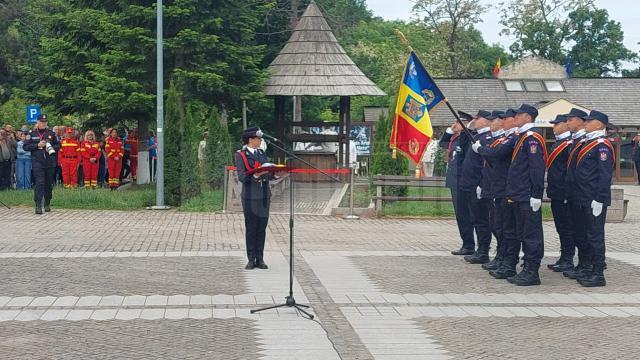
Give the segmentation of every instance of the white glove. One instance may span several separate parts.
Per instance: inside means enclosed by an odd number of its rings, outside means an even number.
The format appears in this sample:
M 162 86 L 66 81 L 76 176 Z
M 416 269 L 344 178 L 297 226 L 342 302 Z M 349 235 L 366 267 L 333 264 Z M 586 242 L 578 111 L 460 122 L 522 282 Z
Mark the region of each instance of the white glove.
M 602 213 L 603 207 L 603 203 L 598 202 L 594 200 L 593 200 L 591 204 L 592 212 L 593 216 L 596 217 L 600 216 Z
M 446 129 L 446 133 L 452 135 L 454 134 L 454 132 L 451 127 L 449 127 Z
M 482 146 L 479 141 L 476 141 L 472 146 L 473 151 L 476 153 L 478 153 L 478 149 Z
M 542 199 L 530 198 L 530 205 L 534 213 L 540 210 L 542 203 Z
M 481 199 L 482 189 L 479 185 L 476 189 L 476 191 L 477 199 Z

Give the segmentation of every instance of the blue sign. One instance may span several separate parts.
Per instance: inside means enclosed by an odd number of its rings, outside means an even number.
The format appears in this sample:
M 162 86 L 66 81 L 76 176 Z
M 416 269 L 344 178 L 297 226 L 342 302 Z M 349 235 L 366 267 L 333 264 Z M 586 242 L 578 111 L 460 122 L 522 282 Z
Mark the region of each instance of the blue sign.
M 39 105 L 30 105 L 32 106 L 27 106 L 26 111 L 26 119 L 28 124 L 35 124 L 38 118 L 41 114 L 41 109 Z

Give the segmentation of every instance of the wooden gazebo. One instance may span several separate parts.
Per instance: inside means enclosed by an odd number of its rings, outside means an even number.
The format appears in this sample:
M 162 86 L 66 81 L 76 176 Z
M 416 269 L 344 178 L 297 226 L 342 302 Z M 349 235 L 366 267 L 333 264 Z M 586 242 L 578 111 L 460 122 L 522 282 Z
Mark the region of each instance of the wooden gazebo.
M 339 142 L 339 166 L 345 163 L 345 159 L 349 159 L 349 132 L 351 127 L 350 112 L 350 96 L 382 96 L 387 95 L 367 78 L 349 57 L 337 41 L 321 11 L 312 0 L 299 21 L 287 43 L 269 67 L 271 76 L 264 86 L 264 93 L 269 96 L 274 96 L 276 120 L 276 129 L 278 136 L 291 142 Z M 314 121 L 286 122 L 285 96 L 297 97 L 308 96 L 340 96 L 339 135 L 303 134 L 293 134 L 291 130 L 292 126 L 318 127 L 329 126 L 336 126 L 336 123 Z

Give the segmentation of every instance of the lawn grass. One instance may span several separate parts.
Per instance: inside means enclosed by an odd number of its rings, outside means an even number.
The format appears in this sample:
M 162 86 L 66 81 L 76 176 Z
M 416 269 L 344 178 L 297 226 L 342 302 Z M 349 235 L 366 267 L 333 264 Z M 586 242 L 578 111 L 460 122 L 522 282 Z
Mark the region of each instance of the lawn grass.
M 155 203 L 155 187 L 152 185 L 134 185 L 125 190 L 115 191 L 111 191 L 108 189 L 65 189 L 57 185 L 53 191 L 53 198 L 51 204 L 52 208 L 71 209 L 102 210 L 136 210 L 143 209 Z M 0 200 L 9 206 L 26 207 L 30 207 L 34 206 L 34 195 L 33 190 L 13 190 L 0 192 Z
M 199 196 L 191 199 L 184 204 L 179 208 L 179 211 L 188 212 L 213 212 L 222 210 L 223 206 L 223 190 L 203 190 L 202 194 Z

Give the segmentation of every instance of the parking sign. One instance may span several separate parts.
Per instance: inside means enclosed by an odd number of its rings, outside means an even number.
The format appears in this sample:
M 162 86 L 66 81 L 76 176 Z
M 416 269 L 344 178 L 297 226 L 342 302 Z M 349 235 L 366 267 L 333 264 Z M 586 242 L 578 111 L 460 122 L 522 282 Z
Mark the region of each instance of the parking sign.
M 37 120 L 41 113 L 41 109 L 39 105 L 31 105 L 26 107 L 26 119 L 28 124 L 32 124 L 36 123 Z

